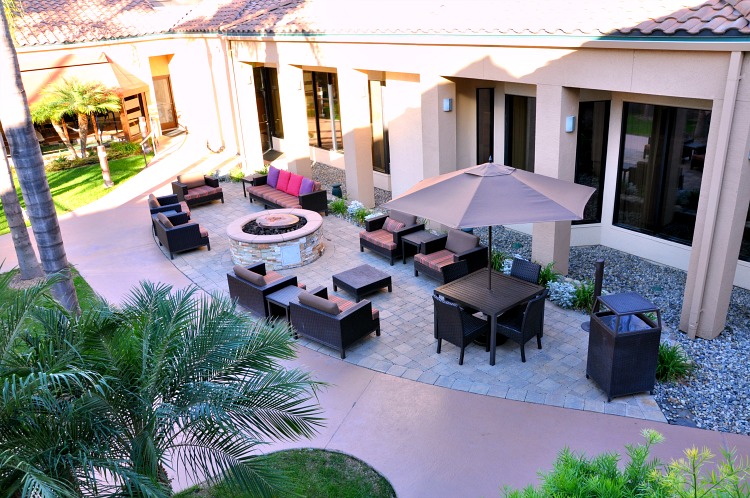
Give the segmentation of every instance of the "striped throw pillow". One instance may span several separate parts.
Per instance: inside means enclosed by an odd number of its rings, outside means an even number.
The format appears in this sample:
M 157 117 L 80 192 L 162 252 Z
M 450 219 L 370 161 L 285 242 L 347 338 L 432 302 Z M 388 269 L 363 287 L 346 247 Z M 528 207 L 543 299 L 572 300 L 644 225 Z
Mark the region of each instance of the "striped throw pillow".
M 385 230 L 392 233 L 401 229 L 405 227 L 405 224 L 392 219 L 389 217 L 387 217 L 384 223 L 383 228 Z

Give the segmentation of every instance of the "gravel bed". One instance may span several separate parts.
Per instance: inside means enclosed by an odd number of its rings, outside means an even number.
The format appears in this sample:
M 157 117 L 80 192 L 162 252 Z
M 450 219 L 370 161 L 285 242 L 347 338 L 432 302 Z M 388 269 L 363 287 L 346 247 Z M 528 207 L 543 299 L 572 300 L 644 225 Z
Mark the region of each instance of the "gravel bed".
M 726 432 L 750 435 L 750 376 L 747 371 L 750 366 L 750 291 L 735 287 L 732 293 L 726 329 L 714 340 L 690 339 L 678 329 L 686 278 L 684 271 L 655 263 L 626 253 L 602 246 L 584 246 L 571 248 L 569 278 L 594 281 L 594 263 L 599 259 L 605 259 L 603 288 L 610 293 L 636 291 L 660 307 L 665 328 L 661 340 L 680 344 L 697 366 L 693 376 L 681 383 L 657 383 L 654 397 L 670 423 Z M 527 259 L 531 257 L 531 236 L 502 227 L 493 227 L 493 249 L 512 256 L 517 254 Z M 312 176 L 329 190 L 332 183 L 341 183 L 346 196 L 344 171 L 315 162 Z M 375 189 L 376 207 L 390 199 L 390 192 Z M 473 230 L 487 244 L 487 228 Z

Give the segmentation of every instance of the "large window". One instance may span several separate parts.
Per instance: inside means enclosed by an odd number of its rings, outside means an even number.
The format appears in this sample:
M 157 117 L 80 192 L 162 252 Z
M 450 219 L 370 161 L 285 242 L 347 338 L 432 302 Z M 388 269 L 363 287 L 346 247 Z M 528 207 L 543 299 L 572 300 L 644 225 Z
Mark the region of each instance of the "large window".
M 372 158 L 373 170 L 381 173 L 390 174 L 390 164 L 388 140 L 388 130 L 383 111 L 383 87 L 385 87 L 385 81 L 370 80 L 369 84 L 370 108 L 370 117 L 372 140 Z
M 283 126 L 280 102 L 277 71 L 275 68 L 263 67 L 255 67 L 253 70 L 256 94 L 256 101 L 258 113 L 261 139 L 265 151 L 273 148 L 272 137 L 283 139 Z
M 535 141 L 536 98 L 511 95 L 506 95 L 505 120 L 505 164 L 520 169 L 530 171 L 534 170 Z
M 490 161 L 493 155 L 494 143 L 494 88 L 478 88 L 476 96 L 477 110 L 477 164 L 482 164 Z
M 618 190 L 614 221 L 616 225 L 688 245 L 692 242 L 698 205 L 711 111 L 633 103 L 625 103 L 623 115 L 623 133 L 621 141 Z
M 321 73 L 304 71 L 305 94 L 307 103 L 307 114 L 308 118 L 309 142 L 311 146 L 337 151 L 343 151 L 337 82 L 336 73 Z
M 580 224 L 601 222 L 601 207 L 604 183 L 610 105 L 610 101 L 596 101 L 579 103 L 575 172 L 575 183 L 590 186 L 597 189 L 588 202 L 584 210 L 584 219 L 573 223 Z

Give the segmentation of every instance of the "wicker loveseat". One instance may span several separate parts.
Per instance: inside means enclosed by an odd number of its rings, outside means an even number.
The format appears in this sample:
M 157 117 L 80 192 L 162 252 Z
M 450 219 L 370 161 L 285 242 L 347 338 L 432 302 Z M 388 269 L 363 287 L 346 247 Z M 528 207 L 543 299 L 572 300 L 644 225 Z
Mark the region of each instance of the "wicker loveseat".
M 320 183 L 291 172 L 278 169 L 271 166 L 267 175 L 257 176 L 251 185 L 247 187 L 247 192 L 251 202 L 258 201 L 266 207 L 281 208 L 300 208 L 312 211 L 328 213 L 327 192 L 321 189 Z
M 268 313 L 266 301 L 266 296 L 290 285 L 297 286 L 297 276 L 284 276 L 272 270 L 266 270 L 264 262 L 258 262 L 246 267 L 235 265 L 232 272 L 226 274 L 231 299 L 237 299 L 238 303 L 248 309 L 258 317 L 267 317 Z
M 425 229 L 425 225 L 416 223 L 416 217 L 399 211 L 391 210 L 388 215 L 382 215 L 365 220 L 365 230 L 359 233 L 360 243 L 360 251 L 364 252 L 365 247 L 389 259 L 392 266 L 394 263 L 394 259 L 402 255 L 402 247 L 401 236 Z
M 468 265 L 468 274 L 488 266 L 488 252 L 487 247 L 479 245 L 479 240 L 477 236 L 458 230 L 450 230 L 446 235 L 422 244 L 419 253 L 414 256 L 414 273 L 416 277 L 421 272 L 443 283 L 447 283 L 452 265 L 460 261 L 466 261 Z
M 172 190 L 180 202 L 184 202 L 191 207 L 216 200 L 220 200 L 224 203 L 223 193 L 222 189 L 219 185 L 218 180 L 212 177 L 199 174 L 187 174 L 178 176 L 176 181 L 172 182 Z
M 297 301 L 290 302 L 290 309 L 291 321 L 296 333 L 316 342 L 320 343 L 338 350 L 342 359 L 345 359 L 345 348 L 374 331 L 380 336 L 379 310 L 372 308 L 371 301 L 365 300 L 355 303 L 337 296 L 327 296 L 327 288 L 314 295 L 306 291 L 300 293 Z
M 169 253 L 171 259 L 174 259 L 174 253 L 188 250 L 204 246 L 210 251 L 210 245 L 208 231 L 196 223 L 188 220 L 186 213 L 178 213 L 168 216 L 164 213 L 157 213 L 153 218 L 153 228 L 161 245 L 165 247 Z

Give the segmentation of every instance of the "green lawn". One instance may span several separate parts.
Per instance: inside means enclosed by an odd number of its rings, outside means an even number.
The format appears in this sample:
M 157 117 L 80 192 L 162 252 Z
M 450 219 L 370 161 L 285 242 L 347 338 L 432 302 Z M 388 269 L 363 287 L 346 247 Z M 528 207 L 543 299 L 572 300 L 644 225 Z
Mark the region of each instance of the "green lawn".
M 56 210 L 59 215 L 70 211 L 99 199 L 111 190 L 104 187 L 100 166 L 97 164 L 60 171 L 46 172 Z M 144 168 L 144 160 L 142 155 L 128 157 L 109 161 L 109 165 L 111 177 L 116 186 L 130 179 Z M 0 210 L 0 235 L 10 232 L 9 231 L 4 211 Z M 17 180 L 14 178 L 21 204 L 25 206 Z

